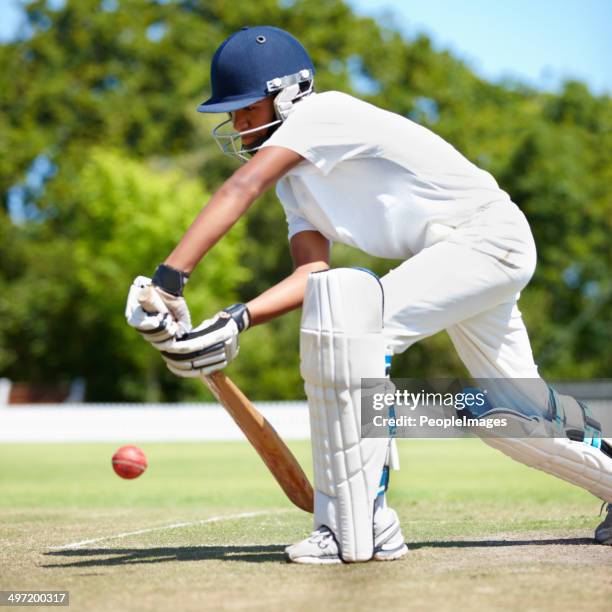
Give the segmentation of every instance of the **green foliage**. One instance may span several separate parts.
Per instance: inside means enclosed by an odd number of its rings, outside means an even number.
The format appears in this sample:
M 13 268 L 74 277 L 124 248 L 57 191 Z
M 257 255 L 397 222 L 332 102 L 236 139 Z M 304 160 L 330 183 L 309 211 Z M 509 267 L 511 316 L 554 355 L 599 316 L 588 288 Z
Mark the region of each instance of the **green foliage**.
M 480 166 L 492 172 L 529 218 L 539 248 L 539 266 L 521 304 L 543 374 L 552 377 L 608 376 L 612 357 L 609 235 L 612 216 L 612 102 L 608 96 L 594 97 L 582 83 L 568 82 L 559 94 L 544 94 L 514 83 L 493 84 L 483 81 L 449 53 L 435 51 L 426 35 L 406 41 L 392 25 L 355 15 L 343 0 L 237 0 L 231 3 L 206 0 L 148 1 L 69 0 L 57 11 L 42 0 L 23 3 L 29 34 L 0 46 L 0 147 L 11 154 L 0 156 L 0 373 L 17 380 L 50 381 L 87 377 L 90 399 L 201 398 L 201 384 L 179 381 L 166 374 L 160 359 L 125 326 L 121 312 L 129 283 L 136 274 L 148 274 L 167 255 L 206 199 L 206 193 L 216 189 L 236 167 L 221 155 L 208 133 L 219 118 L 196 114 L 195 107 L 209 93 L 209 63 L 215 48 L 227 35 L 246 24 L 270 23 L 294 32 L 311 52 L 317 69 L 317 88 L 344 90 L 430 126 Z M 247 216 L 196 270 L 186 292 L 196 320 L 237 299 L 248 300 L 291 271 L 283 211 L 270 192 L 254 205 Z M 239 358 L 229 371 L 255 399 L 277 399 L 303 396 L 298 368 L 297 339 L 299 312 L 246 333 Z M 394 362 L 394 374 L 415 376 L 456 375 L 464 370 L 444 333 L 417 344 Z M 383 275 L 396 262 L 378 261 L 343 247 L 334 247 L 333 265 L 365 265 Z M 22 206 L 15 210 L 15 186 L 20 186 Z M 49 160 L 46 173 L 36 169 L 39 160 Z
M 12 277 L 5 280 L 11 287 L 3 292 L 8 302 L 2 302 L 4 371 L 12 378 L 44 381 L 79 376 L 87 378 L 91 398 L 159 399 L 161 383 L 170 398 L 178 392 L 176 378 L 166 373 L 159 355 L 126 325 L 123 313 L 128 288 L 136 275 L 151 272 L 174 246 L 207 197 L 198 183 L 177 170 L 158 171 L 114 151 L 90 148 L 87 158 L 75 176 L 68 200 L 57 199 L 53 219 L 25 230 L 4 220 L 3 229 L 8 241 L 2 243 L 14 261 L 6 270 Z M 188 290 L 193 313 L 196 318 L 212 314 L 233 297 L 236 287 L 248 277 L 248 271 L 239 263 L 244 226 L 241 222 L 211 251 L 193 277 Z M 49 201 L 54 201 L 56 184 L 50 183 L 47 196 Z M 20 252 L 11 248 L 14 242 L 20 245 Z

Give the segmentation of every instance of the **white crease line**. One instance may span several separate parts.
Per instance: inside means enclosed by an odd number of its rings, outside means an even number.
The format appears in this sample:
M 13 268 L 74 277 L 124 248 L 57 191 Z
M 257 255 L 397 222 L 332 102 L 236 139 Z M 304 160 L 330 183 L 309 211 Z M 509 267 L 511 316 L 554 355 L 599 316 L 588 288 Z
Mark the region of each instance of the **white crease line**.
M 97 543 L 107 540 L 111 540 L 158 531 L 168 530 L 223 521 L 247 518 L 284 512 L 286 510 L 274 511 L 269 511 L 249 512 L 232 515 L 224 515 L 209 517 L 210 518 L 189 522 L 184 522 L 144 529 L 91 539 L 81 541 L 64 545 L 50 547 L 49 550 L 61 550 L 78 548 L 84 545 Z

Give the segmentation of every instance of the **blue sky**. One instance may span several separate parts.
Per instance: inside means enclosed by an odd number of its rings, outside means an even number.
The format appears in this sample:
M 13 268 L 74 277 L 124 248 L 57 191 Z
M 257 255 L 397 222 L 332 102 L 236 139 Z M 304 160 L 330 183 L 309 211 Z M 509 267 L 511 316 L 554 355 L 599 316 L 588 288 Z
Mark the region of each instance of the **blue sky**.
M 543 89 L 554 90 L 565 78 L 577 78 L 588 83 L 593 93 L 612 93 L 612 0 L 475 0 L 348 0 L 360 13 L 379 16 L 390 10 L 394 11 L 396 25 L 409 36 L 424 32 L 431 36 L 437 49 L 448 49 L 465 61 L 480 75 L 494 81 L 504 77 L 512 77 Z M 14 34 L 19 18 L 19 11 L 14 0 L 0 0 L 0 40 L 6 40 Z M 52 0 L 52 4 L 58 4 L 63 0 Z
M 554 90 L 565 78 L 577 78 L 588 83 L 594 93 L 612 93 L 612 0 L 350 0 L 350 4 L 361 13 L 378 16 L 389 10 L 394 11 L 396 25 L 410 37 L 422 31 L 431 36 L 437 49 L 448 49 L 464 60 L 479 74 L 493 81 L 505 76 L 514 77 L 541 88 Z

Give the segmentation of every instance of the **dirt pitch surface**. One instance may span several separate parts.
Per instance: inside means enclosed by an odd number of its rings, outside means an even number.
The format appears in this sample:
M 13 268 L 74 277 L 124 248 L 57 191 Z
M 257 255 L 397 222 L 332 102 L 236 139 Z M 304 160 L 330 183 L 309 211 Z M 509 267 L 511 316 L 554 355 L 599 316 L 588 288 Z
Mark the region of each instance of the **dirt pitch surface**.
M 247 443 L 143 444 L 151 468 L 136 481 L 122 481 L 110 468 L 112 445 L 1 445 L 0 453 L 0 590 L 70 590 L 70 609 L 79 610 L 377 610 L 575 610 L 584 605 L 591 611 L 609 610 L 612 599 L 612 547 L 594 545 L 591 533 L 600 519 L 598 501 L 578 489 L 517 464 L 475 440 L 401 442 L 402 471 L 393 474 L 389 500 L 399 513 L 411 552 L 399 562 L 317 567 L 286 564 L 282 548 L 308 534 L 309 516 L 290 506 Z M 291 444 L 303 464 L 309 465 L 309 446 L 305 443 Z

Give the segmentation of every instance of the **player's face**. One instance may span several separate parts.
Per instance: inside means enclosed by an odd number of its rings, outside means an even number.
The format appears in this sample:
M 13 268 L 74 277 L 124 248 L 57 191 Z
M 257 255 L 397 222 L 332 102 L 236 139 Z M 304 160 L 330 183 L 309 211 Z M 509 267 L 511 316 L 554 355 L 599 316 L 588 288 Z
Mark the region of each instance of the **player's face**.
M 276 119 L 275 115 L 272 97 L 268 97 L 249 106 L 231 113 L 232 125 L 237 132 L 241 132 L 254 129 L 261 126 L 271 123 Z M 247 147 L 252 143 L 258 140 L 262 136 L 262 132 L 254 132 L 254 133 L 243 135 L 241 138 L 243 146 Z

